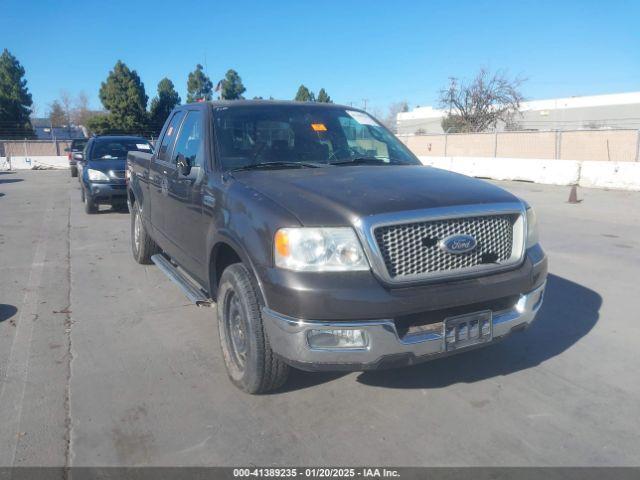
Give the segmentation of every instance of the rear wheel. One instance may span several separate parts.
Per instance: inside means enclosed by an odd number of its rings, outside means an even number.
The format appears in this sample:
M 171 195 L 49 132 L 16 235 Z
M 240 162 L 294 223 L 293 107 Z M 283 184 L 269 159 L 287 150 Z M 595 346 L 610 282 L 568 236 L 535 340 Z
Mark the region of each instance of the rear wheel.
M 138 203 L 134 203 L 131 212 L 131 241 L 133 257 L 140 264 L 152 264 L 151 256 L 161 251 L 155 242 L 150 236 L 146 230 L 143 223 L 140 208 Z
M 234 384 L 244 391 L 252 394 L 265 393 L 276 389 L 286 382 L 290 367 L 272 352 L 267 336 L 264 331 L 259 303 L 251 279 L 250 273 L 243 264 L 238 263 L 227 267 L 222 275 L 218 292 L 217 311 L 220 340 L 227 373 Z

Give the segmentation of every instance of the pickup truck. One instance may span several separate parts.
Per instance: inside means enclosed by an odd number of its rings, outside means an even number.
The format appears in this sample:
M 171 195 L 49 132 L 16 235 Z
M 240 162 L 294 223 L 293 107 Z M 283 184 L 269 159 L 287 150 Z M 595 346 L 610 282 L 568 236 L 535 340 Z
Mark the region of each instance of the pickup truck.
M 547 273 L 547 258 L 539 243 L 534 210 L 524 201 L 488 182 L 425 166 L 392 134 L 365 111 L 332 104 L 238 100 L 191 104 L 177 107 L 167 119 L 153 153 L 129 152 L 127 164 L 127 192 L 131 215 L 131 242 L 134 259 L 143 264 L 155 263 L 195 304 L 215 307 L 222 354 L 231 382 L 249 394 L 275 390 L 283 384 L 291 367 L 309 371 L 328 370 L 356 371 L 400 367 L 485 346 L 527 327 L 534 319 L 542 303 Z

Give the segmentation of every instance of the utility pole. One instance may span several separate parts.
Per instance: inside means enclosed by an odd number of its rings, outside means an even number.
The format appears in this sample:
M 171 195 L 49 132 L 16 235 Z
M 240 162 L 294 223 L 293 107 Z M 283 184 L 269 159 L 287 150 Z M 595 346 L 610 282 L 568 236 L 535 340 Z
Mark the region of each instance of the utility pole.
M 362 100 L 363 102 L 363 106 L 364 104 L 363 108 L 366 112 L 367 108 L 367 104 L 369 99 L 363 98 Z

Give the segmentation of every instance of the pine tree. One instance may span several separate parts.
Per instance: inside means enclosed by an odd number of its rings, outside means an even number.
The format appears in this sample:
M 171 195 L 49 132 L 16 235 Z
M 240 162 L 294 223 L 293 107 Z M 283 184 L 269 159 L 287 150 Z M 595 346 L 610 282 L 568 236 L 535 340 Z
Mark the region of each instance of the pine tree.
M 315 101 L 315 97 L 313 93 L 306 86 L 302 85 L 301 84 L 298 90 L 294 99 L 295 101 L 304 102 L 313 102 Z
M 99 94 L 100 99 L 104 107 L 109 112 L 106 123 L 109 127 L 109 132 L 102 131 L 97 133 L 134 133 L 141 134 L 147 131 L 147 118 L 146 107 L 148 98 L 145 92 L 144 86 L 135 70 L 130 70 L 123 62 L 118 61 L 108 76 L 106 81 L 102 82 Z
M 56 100 L 50 104 L 50 110 L 49 115 L 50 125 L 53 127 L 62 127 L 68 123 L 67 116 L 61 104 Z
M 316 101 L 320 103 L 333 103 L 332 99 L 330 97 L 327 93 L 324 88 L 321 88 L 318 94 L 317 99 Z
M 191 103 L 199 101 L 210 101 L 212 98 L 212 93 L 213 85 L 210 79 L 203 71 L 203 66 L 197 63 L 196 68 L 193 72 L 189 73 L 187 85 L 187 103 Z
M 242 82 L 241 78 L 235 70 L 229 69 L 221 83 L 221 99 L 228 100 L 234 100 L 243 99 L 242 95 L 246 90 Z
M 158 83 L 157 90 L 157 96 L 153 98 L 150 107 L 150 128 L 156 136 L 159 134 L 168 116 L 175 107 L 180 104 L 181 99 L 174 86 L 171 80 L 165 77 Z
M 29 116 L 31 112 L 32 97 L 27 88 L 27 82 L 24 78 L 25 70 L 14 56 L 5 48 L 0 57 L 0 137 L 9 138 L 22 138 L 33 137 L 34 133 Z

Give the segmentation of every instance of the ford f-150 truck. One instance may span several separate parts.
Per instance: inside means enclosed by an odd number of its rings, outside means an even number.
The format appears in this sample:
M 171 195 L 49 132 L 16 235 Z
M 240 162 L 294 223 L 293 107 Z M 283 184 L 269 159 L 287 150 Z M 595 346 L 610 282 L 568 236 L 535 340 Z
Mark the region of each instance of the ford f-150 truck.
M 304 370 L 363 370 L 403 366 L 487 345 L 529 325 L 541 306 L 547 273 L 547 258 L 538 241 L 535 212 L 524 201 L 488 182 L 425 166 L 388 130 L 364 111 L 334 104 L 253 101 L 225 101 L 179 106 L 168 118 L 153 153 L 129 152 L 127 170 L 133 257 L 141 264 L 155 263 L 195 304 L 215 306 L 222 353 L 231 382 L 249 393 L 273 391 L 284 383 L 291 366 Z

